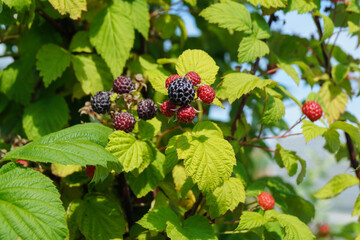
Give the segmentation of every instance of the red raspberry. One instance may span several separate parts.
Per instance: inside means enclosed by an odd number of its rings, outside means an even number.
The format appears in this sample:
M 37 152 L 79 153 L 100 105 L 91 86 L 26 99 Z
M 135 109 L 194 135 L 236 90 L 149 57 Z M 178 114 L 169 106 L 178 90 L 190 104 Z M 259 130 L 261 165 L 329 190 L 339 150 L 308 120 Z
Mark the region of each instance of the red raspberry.
M 258 202 L 261 208 L 262 206 L 263 210 L 270 210 L 274 208 L 275 202 L 275 201 L 271 194 L 270 194 L 266 192 L 262 192 L 262 193 L 258 195 Z
M 191 106 L 185 106 L 180 108 L 177 113 L 177 117 L 180 122 L 187 123 L 191 123 L 194 119 L 196 115 L 195 109 Z
M 198 88 L 197 93 L 198 96 L 201 100 L 203 102 L 206 104 L 208 104 L 212 103 L 215 97 L 215 93 L 214 89 L 211 86 L 205 85 Z
M 162 112 L 164 116 L 168 117 L 172 117 L 175 114 L 176 110 L 175 112 L 176 108 L 176 105 L 174 104 L 170 101 L 166 101 L 162 103 L 160 107 L 160 111 Z
M 174 75 L 173 75 L 167 78 L 166 81 L 166 88 L 168 88 L 170 84 L 170 83 L 176 79 L 180 78 L 182 77 L 177 74 L 176 74 Z
M 19 160 L 16 161 L 16 163 L 18 163 L 22 165 L 24 166 L 22 167 L 28 167 L 29 164 L 28 161 L 19 159 Z
M 321 117 L 323 113 L 321 106 L 315 101 L 308 101 L 307 103 L 306 101 L 302 107 L 302 111 L 310 120 L 314 122 L 315 121 L 321 118 Z
M 114 126 L 116 130 L 121 130 L 127 132 L 127 133 L 132 131 L 135 125 L 136 121 L 133 115 L 133 114 L 125 112 L 121 112 L 117 114 L 116 114 L 114 118 Z
M 94 174 L 95 172 L 96 166 L 91 165 L 87 165 L 86 168 L 86 170 L 85 171 L 87 176 L 91 179 L 93 179 Z
M 327 237 L 330 231 L 330 226 L 327 224 L 322 224 L 318 226 L 319 230 L 319 233 L 321 237 Z
M 191 71 L 193 72 L 189 72 L 184 76 L 187 78 L 192 82 L 194 86 L 196 86 L 201 83 L 201 79 L 199 75 L 195 72 Z

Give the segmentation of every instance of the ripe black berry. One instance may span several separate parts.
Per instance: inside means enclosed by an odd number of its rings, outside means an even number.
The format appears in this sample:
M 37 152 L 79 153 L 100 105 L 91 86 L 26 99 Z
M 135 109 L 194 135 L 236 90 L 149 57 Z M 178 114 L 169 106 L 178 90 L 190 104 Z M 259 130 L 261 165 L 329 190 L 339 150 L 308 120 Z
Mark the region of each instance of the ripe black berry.
M 195 90 L 194 86 L 191 81 L 185 78 L 184 79 L 180 78 L 177 79 L 170 83 L 168 90 L 168 94 L 171 102 L 172 101 L 175 105 L 184 106 L 185 106 L 192 102 L 194 98 L 195 94 Z
M 134 89 L 134 84 L 130 78 L 131 77 L 124 76 L 120 76 L 114 80 L 113 86 L 113 90 L 118 93 L 121 94 L 128 93 Z
M 110 97 L 108 93 L 104 91 L 99 91 L 101 92 L 97 92 L 91 99 L 91 104 L 93 111 L 95 111 L 97 113 L 105 113 L 110 109 L 111 103 Z
M 142 100 L 138 103 L 137 110 L 138 116 L 140 119 L 147 120 L 154 118 L 156 116 L 157 108 L 156 104 L 150 99 L 144 99 L 146 100 Z
M 125 112 L 121 112 L 117 114 L 116 114 L 114 118 L 114 126 L 116 130 L 121 130 L 127 132 L 127 133 L 132 131 L 134 128 L 136 121 L 134 117 L 131 113 Z

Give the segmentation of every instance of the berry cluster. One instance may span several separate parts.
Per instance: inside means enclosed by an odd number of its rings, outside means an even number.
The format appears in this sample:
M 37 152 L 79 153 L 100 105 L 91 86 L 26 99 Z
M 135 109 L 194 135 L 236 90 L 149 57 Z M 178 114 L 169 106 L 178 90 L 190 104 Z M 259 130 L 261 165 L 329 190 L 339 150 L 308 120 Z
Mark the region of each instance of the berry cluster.
M 136 123 L 136 119 L 132 113 L 121 111 L 124 107 L 119 109 L 115 109 L 115 111 L 109 111 L 112 109 L 112 101 L 111 97 L 114 92 L 119 96 L 123 96 L 124 100 L 128 106 L 127 109 L 131 106 L 132 102 L 136 100 L 134 96 L 130 94 L 135 89 L 135 85 L 131 78 L 126 76 L 120 76 L 114 80 L 113 87 L 112 91 L 107 92 L 103 91 L 97 92 L 91 99 L 91 106 L 93 111 L 99 114 L 110 112 L 110 113 L 113 118 L 113 125 L 116 130 L 121 130 L 126 132 L 130 132 L 133 130 Z M 139 119 L 147 120 L 151 119 L 155 117 L 157 111 L 157 107 L 155 103 L 150 99 L 146 99 L 144 100 L 140 100 L 137 104 L 137 111 Z M 115 103 L 113 106 L 117 106 Z
M 200 85 L 201 81 L 200 77 L 197 73 L 192 71 L 187 73 L 184 77 L 182 77 L 176 74 L 171 76 L 166 79 L 165 85 L 168 90 L 168 94 L 170 101 L 162 102 L 160 109 L 164 116 L 171 117 L 176 114 L 177 118 L 180 122 L 187 123 L 191 123 L 194 119 L 196 115 L 196 110 L 189 104 L 194 101 L 195 95 L 195 91 L 197 91 L 197 96 L 200 100 L 206 104 L 211 104 L 215 98 L 215 92 L 213 88 L 207 85 Z

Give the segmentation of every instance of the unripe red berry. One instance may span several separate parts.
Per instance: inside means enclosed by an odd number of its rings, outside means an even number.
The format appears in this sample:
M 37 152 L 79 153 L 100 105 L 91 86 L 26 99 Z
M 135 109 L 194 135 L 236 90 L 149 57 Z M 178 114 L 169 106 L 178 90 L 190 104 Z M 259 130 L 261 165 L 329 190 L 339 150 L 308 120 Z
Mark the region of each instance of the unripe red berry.
M 20 159 L 15 162 L 18 163 L 22 165 L 24 166 L 22 167 L 28 167 L 29 164 L 28 161 Z
M 180 108 L 177 112 L 177 117 L 180 122 L 187 123 L 191 123 L 194 119 L 196 115 L 196 113 L 195 109 L 191 106 L 187 106 Z
M 87 176 L 91 179 L 93 179 L 94 174 L 96 169 L 96 166 L 91 165 L 87 165 L 86 168 L 86 170 L 85 171 Z
M 170 83 L 176 79 L 181 78 L 181 76 L 177 74 L 173 75 L 169 77 L 166 79 L 166 83 L 165 84 L 167 89 L 169 87 Z
M 176 105 L 174 104 L 170 101 L 166 101 L 162 103 L 160 107 L 160 110 L 164 116 L 168 117 L 172 117 L 176 112 Z
M 196 86 L 201 83 L 201 78 L 197 73 L 192 71 L 193 72 L 189 72 L 184 76 L 187 78 L 192 82 L 194 86 Z
M 315 101 L 308 101 L 307 103 L 306 101 L 302 107 L 302 111 L 310 120 L 314 122 L 315 121 L 321 118 L 321 117 L 323 113 L 321 106 Z
M 266 192 L 262 192 L 262 193 L 258 195 L 258 202 L 261 208 L 262 206 L 263 210 L 269 210 L 273 209 L 275 205 L 275 201 L 271 194 L 270 194 Z
M 206 85 L 202 86 L 200 86 L 197 91 L 197 94 L 201 101 L 205 103 L 206 104 L 211 104 L 215 98 L 215 93 L 214 89 L 210 86 Z

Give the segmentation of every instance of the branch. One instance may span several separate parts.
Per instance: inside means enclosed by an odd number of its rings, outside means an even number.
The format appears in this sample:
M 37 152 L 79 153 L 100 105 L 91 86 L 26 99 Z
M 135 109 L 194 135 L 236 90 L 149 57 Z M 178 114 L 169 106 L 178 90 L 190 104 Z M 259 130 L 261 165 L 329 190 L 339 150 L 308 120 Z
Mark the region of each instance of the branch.
M 240 105 L 235 118 L 232 125 L 231 132 L 231 133 L 233 137 L 236 129 L 236 123 L 238 119 L 240 119 L 242 113 L 247 100 L 250 95 L 250 93 L 248 93 L 242 96 L 242 101 Z M 251 72 L 255 75 L 256 71 L 257 72 L 259 65 L 260 58 L 257 58 L 252 68 Z M 268 22 L 269 27 L 270 27 L 272 23 L 276 18 L 274 14 L 272 14 L 269 19 Z M 262 41 L 266 42 L 266 39 Z
M 184 218 L 186 219 L 194 215 L 195 215 L 196 212 L 203 198 L 203 194 L 201 193 L 200 193 L 197 199 L 192 208 L 185 213 Z
M 129 228 L 134 224 L 133 215 L 133 209 L 132 202 L 130 194 L 131 194 L 130 191 L 129 187 L 126 181 L 124 173 L 122 173 L 117 177 L 119 177 L 119 181 L 123 203 L 123 209 L 124 209 L 126 214 L 129 227 Z
M 321 48 L 324 60 L 324 66 L 327 73 L 329 74 L 330 78 L 332 78 L 331 69 L 331 64 L 329 60 L 329 54 L 325 43 L 323 41 L 321 44 Z M 319 18 L 318 16 L 314 16 L 313 18 L 318 31 L 319 37 L 319 41 L 322 39 L 323 35 L 323 33 Z
M 62 25 L 53 19 L 42 10 L 40 9 L 36 9 L 36 12 L 52 25 L 63 35 L 67 38 L 70 39 L 71 39 L 71 37 L 68 33 L 63 27 Z
M 346 142 L 349 154 L 351 168 L 355 169 L 356 176 L 360 179 L 360 169 L 358 169 L 359 165 L 359 163 L 356 158 L 356 154 L 354 148 L 353 142 L 349 134 L 345 132 Z

